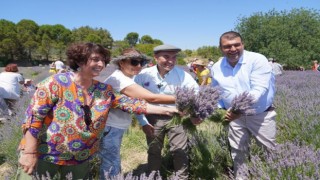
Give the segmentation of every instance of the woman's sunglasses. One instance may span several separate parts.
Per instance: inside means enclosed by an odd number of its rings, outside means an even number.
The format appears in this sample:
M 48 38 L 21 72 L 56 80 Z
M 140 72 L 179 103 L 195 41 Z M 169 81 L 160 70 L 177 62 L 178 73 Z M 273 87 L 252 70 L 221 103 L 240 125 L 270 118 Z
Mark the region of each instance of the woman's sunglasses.
M 91 112 L 90 107 L 91 106 L 85 105 L 80 107 L 83 109 L 84 113 L 84 117 L 85 123 L 87 126 L 87 127 L 92 123 L 91 114 L 92 116 Z
M 140 64 L 141 67 L 145 66 L 147 63 L 148 62 L 144 60 L 130 59 L 130 64 L 133 66 L 138 66 Z

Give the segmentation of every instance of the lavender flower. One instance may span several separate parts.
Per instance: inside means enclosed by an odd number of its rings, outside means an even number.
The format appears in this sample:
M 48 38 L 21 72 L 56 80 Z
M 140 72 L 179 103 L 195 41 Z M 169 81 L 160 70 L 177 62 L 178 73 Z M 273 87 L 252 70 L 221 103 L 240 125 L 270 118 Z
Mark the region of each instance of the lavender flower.
M 189 111 L 191 107 L 195 100 L 195 90 L 193 88 L 179 87 L 175 89 L 176 105 L 176 106 L 178 110 L 182 112 Z
M 255 114 L 255 110 L 253 109 L 254 99 L 252 95 L 251 95 L 246 91 L 242 93 L 234 97 L 234 98 L 231 103 L 231 109 L 230 107 L 231 112 L 236 113 L 234 114 L 250 115 Z M 220 110 L 216 110 L 209 118 L 208 116 L 208 120 L 218 123 L 221 122 L 225 125 L 226 125 L 230 122 L 229 121 L 225 121 L 225 116 L 227 112 L 227 111 L 223 109 L 218 109 Z
M 255 110 L 252 107 L 252 106 L 254 103 L 254 97 L 247 92 L 245 91 L 234 98 L 231 103 L 231 111 L 236 114 L 252 115 L 255 114 Z
M 197 93 L 193 88 L 177 88 L 175 93 L 176 97 L 176 105 L 178 110 L 185 113 L 186 115 L 185 117 L 175 116 L 173 117 L 172 122 L 170 125 L 176 125 L 181 124 L 185 126 L 191 132 L 196 130 L 195 126 L 191 123 L 191 117 L 205 119 L 211 115 L 217 108 L 217 104 L 220 96 L 219 97 L 219 92 L 217 88 L 212 87 L 208 86 L 204 86 L 206 87 L 201 87 Z
M 191 114 L 193 117 L 197 117 L 203 119 L 205 119 L 215 112 L 214 111 L 219 107 L 217 105 L 220 98 L 219 92 L 217 88 L 212 87 L 208 86 L 204 86 L 200 88 L 199 92 L 196 97 L 195 100 Z

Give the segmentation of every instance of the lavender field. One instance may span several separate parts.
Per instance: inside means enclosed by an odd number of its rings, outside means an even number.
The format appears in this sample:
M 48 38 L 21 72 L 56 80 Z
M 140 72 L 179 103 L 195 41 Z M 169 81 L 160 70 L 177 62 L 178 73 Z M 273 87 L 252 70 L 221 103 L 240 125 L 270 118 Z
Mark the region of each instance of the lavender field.
M 279 145 L 276 151 L 269 154 L 265 154 L 254 144 L 252 148 L 251 161 L 248 165 L 247 169 L 243 169 L 243 173 L 252 179 L 320 179 L 320 99 L 320 73 L 309 71 L 285 71 L 284 75 L 276 77 L 276 86 L 277 90 L 274 105 L 276 106 L 277 118 L 277 141 Z M 224 129 L 219 124 L 206 122 L 199 125 L 197 135 L 192 137 L 192 147 L 190 153 L 191 164 L 190 165 L 190 175 L 192 179 L 234 179 L 229 175 L 228 168 L 231 163 L 230 156 L 226 147 L 226 141 L 223 137 Z M 7 179 L 13 178 L 17 167 L 17 154 L 16 150 L 21 134 L 20 127 L 26 107 L 30 99 L 30 95 L 25 95 L 17 105 L 16 116 L 10 118 L 8 122 L 0 125 L 0 179 Z M 143 134 L 138 127 L 131 127 L 127 134 L 125 135 L 122 147 L 122 154 L 123 175 L 117 179 L 132 179 L 136 176 L 143 177 L 140 179 L 149 179 L 140 171 L 136 173 L 139 163 L 145 163 L 146 155 L 146 146 Z M 48 67 L 32 67 L 30 68 L 20 68 L 20 72 L 24 74 L 25 78 L 31 78 L 36 83 L 48 76 Z M 113 72 L 114 66 L 108 66 L 97 79 L 103 80 Z M 164 163 L 170 163 L 170 158 L 164 150 Z M 168 179 L 175 179 L 169 174 L 162 174 Z M 130 163 L 133 156 L 138 164 Z M 161 179 L 160 175 L 150 175 L 159 178 Z M 97 164 L 93 164 L 93 168 L 97 168 Z M 132 144 L 133 141 L 138 143 Z M 170 171 L 170 167 L 166 170 Z

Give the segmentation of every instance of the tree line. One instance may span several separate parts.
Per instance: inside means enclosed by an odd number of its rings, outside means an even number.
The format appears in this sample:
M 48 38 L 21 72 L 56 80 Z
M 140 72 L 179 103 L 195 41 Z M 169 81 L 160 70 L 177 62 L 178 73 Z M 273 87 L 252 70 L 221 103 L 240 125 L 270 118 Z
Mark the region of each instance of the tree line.
M 140 37 L 137 32 L 130 32 L 121 40 L 114 40 L 107 29 L 84 26 L 70 30 L 60 24 L 52 25 L 39 25 L 32 20 L 25 19 L 21 20 L 16 24 L 10 21 L 4 19 L 0 19 L 0 65 L 4 65 L 10 61 L 21 60 L 27 61 L 33 63 L 48 60 L 65 59 L 65 51 L 68 45 L 75 42 L 89 42 L 98 43 L 111 50 L 113 56 L 119 55 L 122 50 L 129 47 L 133 47 L 152 57 L 153 47 L 164 43 L 161 40 L 153 38 L 149 35 L 144 35 Z M 319 10 L 301 8 L 288 11 L 276 11 L 273 9 L 266 13 L 258 12 L 253 14 L 248 17 L 240 17 L 233 30 L 239 32 L 243 37 L 245 45 L 245 49 L 261 53 L 268 57 L 274 58 L 288 69 L 295 69 L 301 66 L 307 69 L 310 68 L 312 60 L 320 60 L 320 19 Z M 186 49 L 179 54 L 178 60 L 178 64 L 185 64 L 187 60 L 196 57 L 201 57 L 207 59 L 212 59 L 216 61 L 221 55 L 220 51 L 218 46 L 202 46 L 195 50 Z

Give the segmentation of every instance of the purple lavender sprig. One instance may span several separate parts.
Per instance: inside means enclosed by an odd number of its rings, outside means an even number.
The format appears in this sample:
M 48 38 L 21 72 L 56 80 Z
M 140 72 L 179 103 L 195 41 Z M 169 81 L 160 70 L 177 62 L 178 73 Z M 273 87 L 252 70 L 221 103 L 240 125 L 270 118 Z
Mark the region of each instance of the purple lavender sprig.
M 218 106 L 217 105 L 220 98 L 220 93 L 218 89 L 214 87 L 208 86 L 202 86 L 199 91 L 195 99 L 192 110 L 194 110 L 191 112 L 191 116 L 196 117 L 203 119 L 205 119 L 209 117 L 210 115 L 214 113 Z
M 234 113 L 236 114 L 249 115 L 255 114 L 255 109 L 253 108 L 254 100 L 253 96 L 251 95 L 247 92 L 244 92 L 240 94 L 236 96 L 235 96 L 231 103 L 231 107 L 230 110 Z M 225 120 L 225 116 L 227 112 L 227 110 L 223 109 L 218 109 L 207 119 L 209 120 L 218 123 L 223 123 L 223 125 L 226 125 L 230 122 Z
M 236 114 L 251 115 L 255 114 L 255 109 L 254 111 L 253 105 L 255 101 L 254 97 L 250 94 L 248 94 L 250 93 L 246 91 L 238 95 L 232 100 L 231 105 L 231 111 Z
M 191 123 L 191 117 L 202 118 L 200 119 L 205 119 L 211 115 L 217 108 L 217 104 L 220 98 L 220 93 L 217 88 L 212 87 L 208 86 L 204 86 L 206 87 L 201 87 L 198 92 L 191 88 L 177 88 L 176 91 L 176 105 L 178 110 L 185 113 L 186 114 L 183 118 L 177 115 L 174 116 L 170 125 L 176 125 L 181 124 L 183 125 L 192 132 L 196 130 L 195 126 Z
M 178 110 L 182 112 L 189 111 L 190 111 L 190 109 L 195 100 L 195 90 L 193 88 L 179 87 L 175 89 L 176 105 L 176 106 Z

